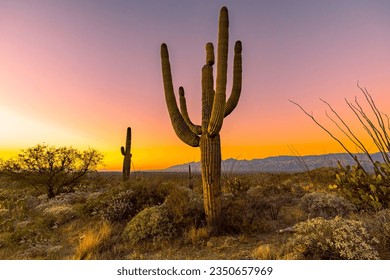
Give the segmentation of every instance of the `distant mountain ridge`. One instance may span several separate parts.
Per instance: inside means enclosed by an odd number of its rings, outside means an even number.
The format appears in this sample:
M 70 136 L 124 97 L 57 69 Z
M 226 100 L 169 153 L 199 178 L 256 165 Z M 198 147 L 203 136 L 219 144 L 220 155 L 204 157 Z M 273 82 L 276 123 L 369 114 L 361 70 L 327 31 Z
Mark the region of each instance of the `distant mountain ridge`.
M 313 155 L 298 157 L 293 156 L 274 156 L 261 159 L 243 160 L 239 160 L 231 158 L 222 161 L 222 172 L 240 172 L 244 173 L 257 172 L 299 172 L 306 171 L 300 162 L 304 162 L 310 170 L 322 167 L 337 167 L 337 162 L 339 161 L 344 165 L 354 165 L 356 164 L 349 154 L 343 153 L 338 153 L 334 154 Z M 167 172 L 188 172 L 188 167 L 190 164 L 192 172 L 200 172 L 200 162 L 192 162 L 173 166 L 163 170 Z M 354 154 L 363 164 L 368 162 L 368 157 L 364 154 Z M 383 162 L 380 152 L 371 155 L 375 162 L 376 161 Z

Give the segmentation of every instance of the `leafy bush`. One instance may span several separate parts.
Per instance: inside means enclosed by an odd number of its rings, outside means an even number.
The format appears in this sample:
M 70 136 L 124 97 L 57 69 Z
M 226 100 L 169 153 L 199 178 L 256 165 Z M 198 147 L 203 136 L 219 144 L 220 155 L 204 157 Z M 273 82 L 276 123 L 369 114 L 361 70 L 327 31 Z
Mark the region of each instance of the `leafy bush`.
M 126 226 L 123 232 L 123 237 L 128 240 L 130 245 L 135 245 L 143 241 L 147 241 L 156 242 L 172 238 L 177 235 L 176 229 L 172 222 L 167 209 L 163 204 L 159 206 L 155 206 L 148 208 L 146 208 L 136 215 Z
M 378 259 L 378 253 L 374 247 L 379 242 L 369 234 L 361 221 L 348 220 L 337 216 L 331 220 L 327 220 L 321 217 L 312 219 L 299 223 L 295 226 L 296 232 L 294 236 L 290 241 L 294 251 L 306 259 L 340 259 L 357 260 L 362 259 L 367 260 Z
M 390 166 L 376 162 L 375 164 L 373 173 L 368 173 L 360 167 L 356 166 L 349 166 L 343 167 L 340 163 L 336 176 L 335 184 L 331 185 L 330 189 L 338 190 L 360 209 L 368 209 L 379 210 L 385 208 L 390 208 Z
M 308 213 L 308 218 L 322 217 L 326 219 L 333 218 L 337 216 L 345 217 L 347 215 L 351 212 L 355 210 L 354 205 L 349 202 L 341 197 L 334 194 L 321 192 L 313 192 L 303 196 L 301 200 L 299 205 L 302 210 Z

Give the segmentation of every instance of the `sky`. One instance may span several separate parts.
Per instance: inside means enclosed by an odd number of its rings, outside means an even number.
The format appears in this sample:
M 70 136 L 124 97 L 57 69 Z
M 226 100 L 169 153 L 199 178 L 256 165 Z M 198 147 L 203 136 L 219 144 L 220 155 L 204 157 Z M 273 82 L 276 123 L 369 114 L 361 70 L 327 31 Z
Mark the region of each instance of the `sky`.
M 125 144 L 127 126 L 132 128 L 132 160 L 134 170 L 162 169 L 176 164 L 200 160 L 200 150 L 186 145 L 174 134 L 165 103 L 161 70 L 160 47 L 163 42 L 169 46 L 174 88 L 185 87 L 188 111 L 193 122 L 200 123 L 201 111 L 201 69 L 205 62 L 204 46 L 208 42 L 216 43 L 219 10 L 223 5 L 229 9 L 230 35 L 227 96 L 230 92 L 234 41 L 241 40 L 243 45 L 243 83 L 241 97 L 237 107 L 224 121 L 221 136 L 223 158 L 251 159 L 282 155 L 292 155 L 292 149 L 302 155 L 308 155 L 343 152 L 342 148 L 306 116 L 291 100 L 297 102 L 333 131 L 337 130 L 325 116 L 326 106 L 319 99 L 328 101 L 371 147 L 370 143 L 343 99 L 354 101 L 355 95 L 363 105 L 364 99 L 356 84 L 368 88 L 380 110 L 390 113 L 390 1 L 372 0 L 283 0 L 197 1 L 187 0 L 82 0 L 0 0 L 0 159 L 15 156 L 22 149 L 41 143 L 58 146 L 72 146 L 80 149 L 95 148 L 105 154 L 105 164 L 101 169 L 120 170 L 123 158 L 119 148 Z

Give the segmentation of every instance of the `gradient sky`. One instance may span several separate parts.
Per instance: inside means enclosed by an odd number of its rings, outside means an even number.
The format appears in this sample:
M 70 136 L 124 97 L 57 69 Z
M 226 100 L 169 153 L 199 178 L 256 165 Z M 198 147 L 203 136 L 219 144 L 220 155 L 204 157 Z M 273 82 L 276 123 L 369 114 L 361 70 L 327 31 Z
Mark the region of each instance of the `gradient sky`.
M 136 170 L 157 169 L 200 159 L 200 149 L 188 147 L 177 138 L 171 125 L 164 99 L 160 60 L 160 46 L 164 41 L 169 47 L 174 87 L 185 86 L 189 114 L 194 122 L 200 123 L 201 107 L 201 69 L 205 60 L 204 46 L 208 41 L 216 43 L 219 8 L 228 6 L 230 19 L 230 48 L 228 73 L 232 72 L 232 47 L 236 39 L 243 42 L 243 87 L 240 101 L 234 112 L 225 119 L 221 134 L 223 158 L 249 159 L 280 155 L 292 155 L 291 146 L 302 155 L 342 152 L 341 148 L 294 105 L 287 100 L 296 101 L 330 127 L 324 113 L 326 108 L 319 98 L 327 100 L 355 127 L 352 116 L 343 99 L 363 98 L 356 85 L 357 81 L 369 90 L 382 111 L 390 113 L 390 1 L 368 0 L 302 0 L 298 1 L 280 0 L 200 1 L 166 0 L 82 0 L 0 0 L 0 157 L 5 158 L 17 154 L 19 150 L 40 143 L 98 149 L 105 154 L 105 169 L 120 169 L 122 162 L 120 146 L 124 145 L 126 128 L 131 125 L 133 162 Z

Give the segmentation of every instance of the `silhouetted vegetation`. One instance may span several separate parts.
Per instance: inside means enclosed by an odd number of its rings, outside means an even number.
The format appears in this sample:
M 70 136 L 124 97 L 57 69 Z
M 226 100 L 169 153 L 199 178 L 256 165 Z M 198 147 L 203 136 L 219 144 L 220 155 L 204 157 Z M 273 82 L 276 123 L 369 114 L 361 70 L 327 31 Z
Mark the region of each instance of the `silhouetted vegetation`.
M 124 148 L 122 145 L 121 149 L 121 153 L 124 157 L 123 162 L 123 172 L 122 170 L 123 176 L 123 181 L 125 182 L 129 180 L 130 178 L 131 156 L 132 158 L 131 149 L 131 128 L 129 127 L 127 128 L 126 139 L 126 144 Z
M 45 144 L 40 144 L 23 150 L 18 154 L 16 158 L 7 160 L 1 164 L 0 168 L 3 174 L 7 175 L 16 180 L 20 180 L 29 184 L 40 192 L 46 192 L 48 198 L 52 198 L 63 192 L 69 192 L 89 173 L 96 170 L 97 166 L 102 163 L 103 157 L 101 153 L 96 150 L 92 149 L 81 151 L 71 147 L 59 147 L 49 146 Z

